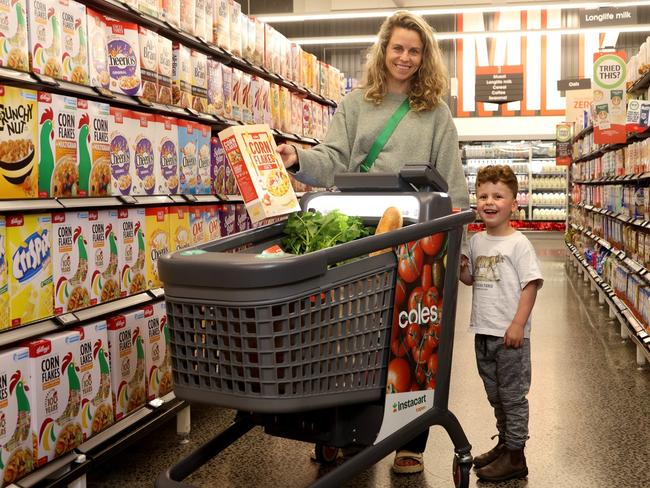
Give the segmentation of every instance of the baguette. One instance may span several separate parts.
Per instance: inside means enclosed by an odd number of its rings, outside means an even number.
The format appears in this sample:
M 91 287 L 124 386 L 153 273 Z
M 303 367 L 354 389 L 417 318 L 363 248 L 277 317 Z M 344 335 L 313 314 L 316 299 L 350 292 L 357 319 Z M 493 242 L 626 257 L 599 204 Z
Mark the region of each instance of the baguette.
M 403 219 L 400 211 L 395 207 L 388 207 L 385 211 L 377 226 L 375 234 L 376 235 L 382 234 L 388 232 L 401 228 L 403 224 Z M 391 247 L 386 249 L 375 251 L 369 254 L 371 256 L 375 256 L 390 251 Z

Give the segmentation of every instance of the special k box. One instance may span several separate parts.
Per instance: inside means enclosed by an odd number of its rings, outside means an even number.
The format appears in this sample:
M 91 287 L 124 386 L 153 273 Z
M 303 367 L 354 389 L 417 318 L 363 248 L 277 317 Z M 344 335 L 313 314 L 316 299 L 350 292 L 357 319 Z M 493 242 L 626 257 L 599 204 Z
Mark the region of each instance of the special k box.
M 152 400 L 157 397 L 161 397 L 172 391 L 172 371 L 169 327 L 167 321 L 165 302 L 161 301 L 147 306 L 142 309 L 144 323 L 143 328 L 146 332 L 145 347 L 145 363 L 147 375 L 147 399 Z
M 252 222 L 254 223 L 269 217 L 285 214 L 300 210 L 297 198 L 291 186 L 287 172 L 276 150 L 276 145 L 268 124 L 231 127 L 219 133 L 219 137 L 237 180 L 237 184 L 241 193 Z
M 0 458 L 3 462 L 0 466 L 0 479 L 8 486 L 30 472 L 34 469 L 31 416 L 31 408 L 28 391 L 30 387 L 29 380 L 29 350 L 24 347 L 20 347 L 7 350 L 0 353 L 0 417 L 2 424 L 0 431 Z
M 131 412 L 144 405 L 146 394 L 145 374 L 144 339 L 141 328 L 140 311 L 136 311 L 112 317 L 107 320 L 109 350 L 111 378 L 111 388 L 114 411 L 114 417 L 116 421 L 120 420 Z
M 117 238 L 118 234 L 117 229 L 118 223 L 117 210 L 89 210 L 88 217 L 90 228 L 90 234 L 92 241 L 90 252 L 91 298 L 96 303 L 103 303 L 120 297 L 119 264 L 118 243 Z
M 110 194 L 111 186 L 110 138 L 111 126 L 109 104 L 100 102 L 77 99 L 77 105 L 79 120 L 77 159 L 79 168 L 79 196 L 106 196 Z
M 176 194 L 179 189 L 179 172 L 178 149 L 178 132 L 177 119 L 170 117 L 156 115 L 157 129 L 156 134 L 158 138 L 156 148 L 158 159 L 154 165 L 157 189 L 157 194 Z
M 170 231 L 168 211 L 168 207 L 146 207 L 145 214 L 146 221 L 145 230 L 145 262 L 147 286 L 149 289 L 162 286 L 159 277 L 157 263 L 159 256 L 166 254 L 170 251 L 171 247 L 170 240 Z
M 123 297 L 146 291 L 145 264 L 145 225 L 146 217 L 144 208 L 119 208 L 118 213 L 118 242 L 120 270 L 120 296 Z
M 134 121 L 132 125 L 136 131 L 133 143 L 133 166 L 134 172 L 133 187 L 131 193 L 137 195 L 150 195 L 155 193 L 156 189 L 155 166 L 155 162 L 158 158 L 156 153 L 157 129 L 156 119 L 154 114 L 136 112 L 132 112 L 132 117 Z
M 44 337 L 27 343 L 29 351 L 29 379 L 32 434 L 35 438 L 35 447 L 34 458 L 36 466 L 40 466 L 68 452 L 80 444 L 82 440 L 81 413 L 81 384 L 78 372 L 80 332 L 72 330 Z
M 100 321 L 76 329 L 80 335 L 78 350 L 79 359 L 78 366 L 81 388 L 81 417 L 82 437 L 84 441 L 113 424 L 114 420 L 110 381 L 109 350 L 107 327 L 106 321 Z
M 59 314 L 87 307 L 96 303 L 91 302 L 89 264 L 89 245 L 90 227 L 88 217 L 88 211 L 69 211 L 52 213 L 52 244 L 54 295 L 54 314 Z
M 206 241 L 206 228 L 204 218 L 204 213 L 205 207 L 195 205 L 189 207 L 189 221 L 191 245 L 201 244 Z
M 9 299 L 8 276 L 6 249 L 6 223 L 5 216 L 1 215 L 0 218 L 0 330 L 10 327 L 9 312 Z
M 7 243 L 6 252 L 9 287 L 9 316 L 12 328 L 53 315 L 52 259 L 51 254 L 51 214 L 10 214 L 7 218 L 6 225 Z
M 189 247 L 192 243 L 191 238 L 189 214 L 187 206 L 181 205 L 169 207 L 169 217 L 170 247 L 169 252 L 173 252 L 179 250 Z

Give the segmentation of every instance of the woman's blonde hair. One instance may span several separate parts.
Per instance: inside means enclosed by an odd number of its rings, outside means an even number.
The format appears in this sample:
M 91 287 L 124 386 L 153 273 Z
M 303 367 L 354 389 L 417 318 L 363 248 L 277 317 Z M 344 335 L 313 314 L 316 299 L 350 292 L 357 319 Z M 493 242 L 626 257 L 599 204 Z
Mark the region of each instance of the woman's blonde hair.
M 423 18 L 407 11 L 397 11 L 390 17 L 386 19 L 379 30 L 378 39 L 371 49 L 366 66 L 365 77 L 363 86 L 366 90 L 365 99 L 379 105 L 383 100 L 387 92 L 386 71 L 386 50 L 394 29 L 398 27 L 417 32 L 423 44 L 422 58 L 421 65 L 411 80 L 409 95 L 411 109 L 415 111 L 430 110 L 437 105 L 448 88 L 449 81 L 446 67 L 443 62 L 441 52 L 431 27 Z

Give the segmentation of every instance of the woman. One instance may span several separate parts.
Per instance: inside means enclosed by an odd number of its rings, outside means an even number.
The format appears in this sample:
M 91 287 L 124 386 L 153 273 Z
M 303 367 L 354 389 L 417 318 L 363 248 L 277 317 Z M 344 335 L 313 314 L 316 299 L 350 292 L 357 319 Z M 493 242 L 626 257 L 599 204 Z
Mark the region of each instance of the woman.
M 312 185 L 329 187 L 333 186 L 335 173 L 359 172 L 374 142 L 388 120 L 408 96 L 410 109 L 401 120 L 370 168 L 369 172 L 398 172 L 406 162 L 432 162 L 448 184 L 453 206 L 457 208 L 469 208 L 469 200 L 467 186 L 460 160 L 457 133 L 450 111 L 441 97 L 448 87 L 447 72 L 432 29 L 423 18 L 405 11 L 398 11 L 383 23 L 367 63 L 364 86 L 345 97 L 336 111 L 324 142 L 309 150 L 298 149 L 291 145 L 281 144 L 278 149 L 284 164 L 299 180 Z M 422 454 L 426 446 L 428 432 L 423 432 L 396 453 L 393 469 L 398 473 L 417 473 L 423 470 Z

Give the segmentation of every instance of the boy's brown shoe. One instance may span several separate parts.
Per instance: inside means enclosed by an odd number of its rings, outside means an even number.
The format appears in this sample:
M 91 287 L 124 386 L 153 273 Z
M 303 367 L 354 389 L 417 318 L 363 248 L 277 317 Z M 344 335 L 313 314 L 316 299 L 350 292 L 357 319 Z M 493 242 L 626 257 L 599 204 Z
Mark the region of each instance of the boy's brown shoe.
M 474 457 L 473 462 L 474 468 L 479 469 L 488 465 L 498 458 L 504 448 L 505 450 L 505 443 L 500 436 L 497 445 L 489 451 L 478 456 Z
M 490 481 L 495 482 L 504 481 L 517 478 L 522 478 L 528 475 L 528 470 L 523 449 L 513 450 L 504 448 L 496 459 L 491 463 L 484 467 L 477 470 L 477 474 L 478 478 L 484 481 Z

